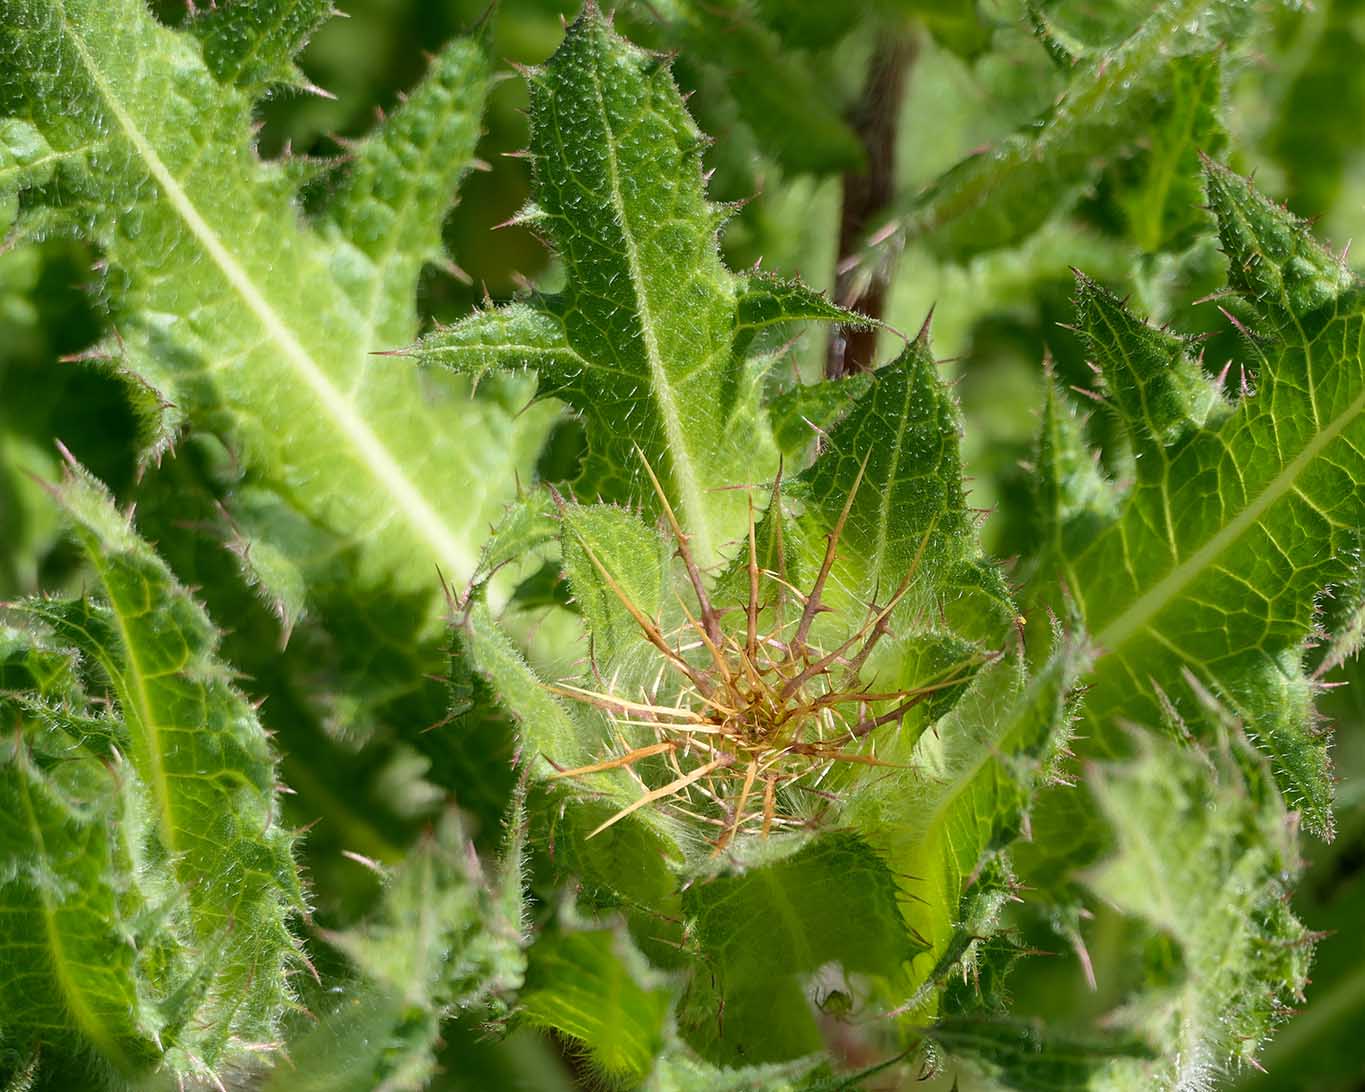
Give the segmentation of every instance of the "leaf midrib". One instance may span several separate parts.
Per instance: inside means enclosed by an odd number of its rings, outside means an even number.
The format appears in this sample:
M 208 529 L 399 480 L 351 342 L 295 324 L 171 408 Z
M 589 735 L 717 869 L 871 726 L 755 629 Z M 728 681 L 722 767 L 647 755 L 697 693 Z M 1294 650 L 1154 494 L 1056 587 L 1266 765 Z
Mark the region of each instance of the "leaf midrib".
M 153 795 L 156 799 L 162 838 L 169 855 L 173 858 L 178 854 L 178 840 L 162 738 L 162 727 L 156 718 L 146 684 L 147 677 L 140 664 L 135 644 L 120 607 L 114 598 L 109 574 L 100 566 L 100 576 L 109 592 L 109 609 L 122 645 L 128 668 L 127 674 L 107 656 L 101 657 L 105 667 L 115 682 L 123 681 L 121 698 L 125 704 L 134 707 L 124 711 L 134 713 L 141 727 L 149 769 L 141 772 L 149 778 Z M 126 675 L 132 675 L 131 685 L 127 680 Z
M 245 269 L 203 216 L 127 110 L 67 14 L 64 2 L 59 1 L 62 26 L 103 101 L 173 209 L 294 370 L 316 397 L 350 446 L 361 455 L 363 464 L 387 491 L 412 528 L 451 570 L 462 575 L 473 572 L 476 559 L 426 500 L 383 443 L 332 382 L 265 297 Z
M 633 292 L 639 302 L 637 313 L 651 378 L 651 387 L 663 424 L 670 451 L 672 476 L 680 492 L 680 503 L 685 512 L 689 537 L 695 542 L 697 552 L 704 558 L 713 557 L 713 536 L 706 514 L 702 487 L 698 480 L 660 350 L 649 309 L 644 276 L 640 263 L 637 243 L 632 234 L 621 188 L 615 135 L 605 101 L 596 56 L 588 71 L 606 135 L 604 143 L 611 203 L 619 224 Z
M 1257 496 L 1185 560 L 1174 567 L 1098 633 L 1096 641 L 1103 653 L 1114 653 L 1187 590 L 1224 551 L 1260 522 L 1265 513 L 1297 487 L 1299 478 L 1313 462 L 1365 409 L 1365 390 L 1348 407 L 1310 440 L 1302 449 L 1267 485 Z

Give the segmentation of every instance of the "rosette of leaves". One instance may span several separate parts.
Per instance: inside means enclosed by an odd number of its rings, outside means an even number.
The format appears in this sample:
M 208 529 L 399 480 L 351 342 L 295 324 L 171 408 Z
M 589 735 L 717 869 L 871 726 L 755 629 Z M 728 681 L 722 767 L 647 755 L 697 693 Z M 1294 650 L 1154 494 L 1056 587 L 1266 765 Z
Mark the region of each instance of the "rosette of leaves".
M 1148 920 L 1181 957 L 1125 993 L 1131 1038 L 1070 1039 L 1061 1031 L 1000 1023 L 1003 975 L 1019 952 L 1002 928 L 1014 886 L 1008 852 L 1066 753 L 1073 683 L 1087 680 L 1087 730 L 1111 740 L 1124 720 L 1171 727 L 1177 741 L 1106 778 L 1178 778 L 1201 764 L 1199 739 L 1250 756 L 1196 724 L 1214 708 L 1244 724 L 1296 807 L 1323 789 L 1320 743 L 1305 735 L 1285 747 L 1242 700 L 1254 679 L 1273 682 L 1307 634 L 1315 595 L 1332 578 L 1306 534 L 1288 542 L 1313 574 L 1285 590 L 1303 625 L 1271 656 L 1259 630 L 1227 629 L 1223 663 L 1247 665 L 1234 686 L 1144 645 L 1152 672 L 1134 691 L 1122 641 L 1150 628 L 1113 629 L 1080 579 L 1054 607 L 1070 628 L 1099 633 L 1089 654 L 1031 610 L 1040 639 L 1028 655 L 1017 640 L 1014 597 L 980 553 L 961 484 L 955 409 L 936 376 L 927 331 L 869 378 L 782 391 L 739 384 L 733 331 L 706 352 L 697 332 L 726 328 L 717 288 L 736 284 L 713 258 L 714 220 L 690 159 L 697 138 L 663 69 L 619 39 L 589 10 L 545 69 L 531 74 L 536 203 L 526 217 L 543 226 L 567 260 L 562 294 L 481 314 L 427 338 L 411 351 L 420 361 L 474 371 L 525 366 L 584 413 L 590 454 L 576 489 L 626 503 L 623 508 L 535 493 L 515 509 L 486 551 L 485 572 L 554 542 L 588 643 L 578 671 L 542 677 L 522 658 L 478 593 L 466 605 L 466 655 L 521 726 L 523 752 L 547 783 L 534 793 L 533 826 L 551 872 L 576 877 L 587 905 L 620 913 L 649 960 L 684 976 L 677 1024 L 688 1049 L 714 1065 L 772 1063 L 819 1048 L 809 994 L 814 971 L 837 967 L 856 1002 L 890 1014 L 1024 1089 L 1061 1072 L 1077 1087 L 1162 1087 L 1248 1059 L 1302 981 L 1308 939 L 1291 915 L 1268 915 L 1294 862 L 1283 800 L 1249 756 L 1216 775 L 1246 823 L 1209 832 L 1209 857 L 1245 874 L 1247 897 L 1216 936 L 1145 908 L 1138 883 L 1092 882 L 1092 895 Z M 1174 486 L 1176 469 L 1206 442 L 1261 491 L 1212 508 L 1188 503 L 1171 511 L 1209 525 L 1160 540 L 1203 543 L 1169 573 L 1145 547 L 1153 579 L 1132 586 L 1115 616 L 1145 622 L 1218 573 L 1218 553 L 1292 500 L 1301 475 L 1340 438 L 1348 460 L 1359 408 L 1358 364 L 1344 347 L 1322 364 L 1343 369 L 1321 389 L 1338 400 L 1321 436 L 1254 478 L 1264 445 L 1253 431 L 1221 434 L 1232 410 L 1175 336 L 1143 326 L 1090 282 L 1081 282 L 1081 321 L 1142 468 L 1127 495 L 1100 478 L 1067 413 L 1050 403 L 1040 476 L 1053 557 L 1096 557 L 1089 581 L 1108 587 L 1135 568 L 1102 552 L 1158 527 L 1147 500 Z M 1289 338 L 1296 307 L 1326 323 L 1350 280 L 1293 220 L 1217 169 L 1209 182 L 1237 287 Z M 1078 862 L 1111 854 L 1108 877 L 1134 876 L 1141 849 L 1124 834 L 1150 804 L 1083 810 L 1094 845 Z M 768 438 L 795 461 L 779 479 L 751 452 L 737 479 L 734 445 Z M 1022 568 L 1024 603 L 1047 603 L 1055 585 L 1055 559 Z M 737 399 L 718 414 L 682 385 L 709 369 Z M 1226 588 L 1215 599 L 1249 615 L 1264 598 Z M 1303 360 L 1303 347 L 1277 357 L 1264 330 L 1253 343 L 1263 362 Z M 1216 938 L 1231 969 L 1225 978 L 1202 976 Z M 555 1023 L 596 1050 L 603 1031 Z M 815 460 L 797 420 L 822 422 Z M 1349 537 L 1361 516 L 1353 508 L 1333 524 Z
M 485 574 L 546 544 L 562 562 L 589 646 L 581 672 L 542 678 L 522 657 L 478 592 L 468 603 L 462 641 L 469 660 L 521 725 L 522 752 L 545 783 L 532 794 L 533 832 L 551 869 L 578 877 L 591 907 L 622 911 L 636 942 L 660 965 L 686 972 L 690 984 L 678 1016 L 683 1038 L 704 1060 L 732 1067 L 781 1062 L 817 1050 L 821 1040 L 804 990 L 821 966 L 839 963 L 867 1002 L 920 1020 L 936 1011 L 942 983 L 992 928 L 1009 883 L 1004 848 L 1019 831 L 1033 788 L 1046 781 L 1067 733 L 1066 699 L 1079 657 L 1070 646 L 1034 676 L 1020 656 L 1011 597 L 997 570 L 981 557 L 960 474 L 955 406 L 939 381 L 926 330 L 897 360 L 863 381 L 770 397 L 772 356 L 745 356 L 758 327 L 799 318 L 851 318 L 798 285 L 728 273 L 714 252 L 718 212 L 705 201 L 697 156 L 701 142 L 662 63 L 618 38 L 591 8 L 531 82 L 535 205 L 523 217 L 543 228 L 565 258 L 567 285 L 559 295 L 486 311 L 427 337 L 411 351 L 420 362 L 481 373 L 493 367 L 536 368 L 540 384 L 583 412 L 590 452 L 574 491 L 624 502 L 587 504 L 537 492 L 514 509 L 486 550 Z M 631 1022 L 578 1023 L 554 1025 L 584 1040 L 603 1065 L 625 1055 L 604 1042 Z M 826 451 L 805 469 L 778 476 L 778 447 L 804 462 L 813 432 L 801 419 L 826 421 Z
M 1034 677 L 1019 654 L 1009 594 L 974 545 L 974 521 L 962 494 L 951 404 L 923 339 L 880 371 L 830 434 L 830 451 L 768 496 L 734 562 L 705 575 L 665 494 L 661 526 L 626 508 L 543 497 L 529 500 L 490 545 L 490 556 L 555 537 L 587 642 L 585 664 L 577 674 L 541 676 L 522 658 L 476 590 L 462 628 L 465 654 L 521 728 L 521 750 L 543 782 L 532 794 L 532 829 L 544 872 L 577 882 L 589 909 L 623 915 L 635 945 L 688 983 L 677 1016 L 684 1043 L 709 1064 L 740 1068 L 790 1061 L 822 1047 L 810 998 L 819 970 L 838 964 L 850 996 L 885 1012 L 900 1007 L 908 1025 L 934 1017 L 951 970 L 975 962 L 977 947 L 994 932 L 1011 885 L 1007 848 L 1023 827 L 1032 794 L 1050 779 L 1069 732 L 1067 697 L 1080 655 L 1070 646 Z M 581 1039 L 604 1070 L 635 1081 L 649 1074 L 654 1057 L 637 1042 L 622 1068 L 617 1037 L 637 1024 L 558 1022 L 542 1002 L 533 1019 Z M 658 1051 L 664 1040 L 658 1024 L 637 1032 Z
M 1238 350 L 1239 398 L 1222 393 L 1184 339 L 1145 325 L 1093 283 L 1081 282 L 1079 323 L 1126 446 L 1131 482 L 1103 478 L 1062 395 L 1048 401 L 1038 464 L 1043 549 L 1016 568 L 1014 590 L 982 555 L 961 477 L 956 407 L 938 378 L 927 329 L 890 363 L 855 380 L 791 387 L 778 340 L 794 320 L 856 321 L 801 284 L 728 271 L 714 239 L 727 211 L 705 199 L 701 137 L 661 60 L 627 44 L 590 7 L 546 67 L 530 74 L 536 202 L 526 213 L 563 256 L 565 289 L 476 315 L 421 340 L 412 355 L 475 377 L 521 369 L 582 415 L 589 452 L 575 481 L 524 494 L 484 552 L 458 628 L 449 727 L 495 736 L 510 713 L 532 781 L 527 806 L 534 886 L 548 903 L 522 968 L 518 823 L 498 882 L 487 884 L 455 824 L 443 822 L 396 867 L 375 913 L 330 940 L 355 968 L 317 1033 L 292 1045 L 329 1087 L 420 1086 L 443 1018 L 493 1013 L 573 1039 L 608 1078 L 662 1088 L 839 1087 L 854 1077 L 819 1072 L 827 1041 L 976 1067 L 1007 1088 L 1197 1087 L 1249 1061 L 1302 982 L 1311 941 L 1283 904 L 1296 865 L 1292 806 L 1322 831 L 1330 827 L 1324 743 L 1314 732 L 1304 646 L 1319 619 L 1346 649 L 1358 574 L 1361 379 L 1358 286 L 1298 222 L 1216 167 L 1207 176 L 1237 299 L 1223 299 L 1248 339 Z M 16 1080 L 88 1064 L 207 1077 L 239 1067 L 280 1028 L 292 874 L 239 882 L 217 832 L 249 804 L 246 831 L 275 851 L 270 769 L 250 709 L 222 678 L 209 623 L 90 483 L 65 489 L 110 604 L 39 605 L 39 635 L 14 640 L 4 699 L 20 726 L 6 765 L 15 799 L 49 804 L 9 832 L 3 879 L 28 971 L 0 1024 Z M 131 323 L 124 344 L 175 377 L 200 377 L 199 341 L 265 330 L 274 340 L 254 361 L 280 392 L 308 373 L 283 330 L 316 365 L 324 330 L 355 331 L 332 289 L 370 267 L 347 247 L 295 264 L 336 226 L 297 227 L 289 169 L 263 166 L 243 151 L 248 97 L 215 67 L 244 40 L 266 55 L 298 28 L 243 2 L 198 23 L 201 46 L 161 28 L 138 6 L 0 2 L 7 160 L 0 178 L 27 231 L 77 227 L 105 244 Z M 230 495 L 267 586 L 332 592 L 358 617 L 389 588 L 407 588 L 431 617 L 422 567 L 436 545 L 403 491 L 357 490 L 355 447 L 310 478 L 309 421 L 289 418 L 286 392 L 270 427 L 243 431 L 244 483 L 278 495 L 269 465 L 277 439 L 297 505 Z M 1102 906 L 1130 930 L 1105 1028 L 1080 1034 L 1008 1013 L 1005 974 L 1023 953 L 1012 928 L 1017 870 L 1085 951 L 1081 915 Z M 584 646 L 519 649 L 490 581 L 501 565 L 523 559 L 564 569 Z M 230 360 L 205 350 L 210 385 L 180 394 L 215 429 L 262 395 L 233 387 Z M 199 173 L 198 123 L 222 126 L 223 199 Z M 1108 760 L 1068 786 L 1065 750 L 1079 714 L 1086 748 Z M 249 750 L 200 794 L 207 740 Z M 304 330 L 259 308 L 325 294 Z M 405 394 L 389 423 L 404 445 L 427 415 Z M 377 157 L 402 126 L 450 135 L 412 108 L 367 149 Z M 318 689 L 341 706 L 365 701 L 360 673 Z M 184 260 L 183 288 L 212 273 L 198 305 L 157 278 Z M 286 215 L 238 224 L 248 191 Z M 223 878 L 260 913 L 222 917 Z M 104 963 L 64 958 L 93 936 Z M 469 485 L 452 471 L 443 493 L 455 507 Z M 283 239 L 277 268 L 259 257 L 264 238 Z M 369 201 L 351 228 L 388 222 Z M 353 185 L 379 185 L 358 151 Z M 1328 585 L 1345 612 L 1313 613 Z M 302 1078 L 283 1063 L 269 1080 L 293 1088 Z M 247 511 L 307 516 L 252 523 Z M 464 781 L 491 782 L 485 760 Z

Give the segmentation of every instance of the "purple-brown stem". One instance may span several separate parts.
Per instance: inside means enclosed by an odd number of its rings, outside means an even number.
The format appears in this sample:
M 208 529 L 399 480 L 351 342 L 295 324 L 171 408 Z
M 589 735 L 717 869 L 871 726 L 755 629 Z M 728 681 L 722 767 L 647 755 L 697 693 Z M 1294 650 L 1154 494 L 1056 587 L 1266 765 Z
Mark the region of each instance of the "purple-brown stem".
M 875 220 L 887 210 L 895 195 L 896 138 L 907 76 L 916 53 L 915 38 L 903 31 L 889 32 L 877 46 L 870 61 L 865 88 L 851 120 L 867 154 L 864 170 L 844 172 L 838 256 L 840 263 L 834 292 L 838 303 L 878 320 L 884 313 L 888 285 L 885 273 L 866 279 L 857 268 L 845 268 L 842 260 L 865 244 L 867 234 L 877 226 Z M 874 368 L 878 329 L 843 329 L 832 332 L 827 354 L 826 377 L 836 379 Z

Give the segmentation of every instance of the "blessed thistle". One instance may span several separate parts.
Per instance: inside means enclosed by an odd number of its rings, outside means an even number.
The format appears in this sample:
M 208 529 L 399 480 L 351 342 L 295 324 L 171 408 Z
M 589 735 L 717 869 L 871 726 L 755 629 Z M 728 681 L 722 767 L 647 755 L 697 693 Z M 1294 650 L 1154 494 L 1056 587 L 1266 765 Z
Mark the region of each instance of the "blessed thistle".
M 913 564 L 884 605 L 868 603 L 860 623 L 842 630 L 850 635 L 827 646 L 814 635 L 816 617 L 831 610 L 823 594 L 837 559 L 841 534 L 863 479 L 865 457 L 841 513 L 827 536 L 823 560 L 808 592 L 789 581 L 780 518 L 774 521 L 776 570 L 760 566 L 754 506 L 750 496 L 747 541 L 747 596 L 739 606 L 715 602 L 678 520 L 652 468 L 640 453 L 677 547 L 697 609 L 676 595 L 685 621 L 667 632 L 638 606 L 585 540 L 578 542 L 607 587 L 628 612 L 659 661 L 653 680 L 637 697 L 617 692 L 614 683 L 598 691 L 562 682 L 546 689 L 606 711 L 623 751 L 574 769 L 558 769 L 552 778 L 582 778 L 619 768 L 629 771 L 643 795 L 595 827 L 593 837 L 645 806 L 655 805 L 715 829 L 714 853 L 722 852 L 738 835 L 818 825 L 825 809 L 795 806 L 801 797 L 832 803 L 838 798 L 820 787 L 837 763 L 879 767 L 899 766 L 876 757 L 873 732 L 900 719 L 932 694 L 960 683 L 981 660 L 955 665 L 926 686 L 878 691 L 861 673 L 880 641 L 891 632 L 890 618 L 911 589 L 933 527 L 922 538 Z M 782 513 L 782 479 L 779 471 L 770 498 L 770 511 Z M 630 736 L 643 727 L 653 733 L 653 742 L 631 746 Z M 726 623 L 734 614 L 742 614 L 742 628 Z M 855 749 L 870 739 L 870 750 Z

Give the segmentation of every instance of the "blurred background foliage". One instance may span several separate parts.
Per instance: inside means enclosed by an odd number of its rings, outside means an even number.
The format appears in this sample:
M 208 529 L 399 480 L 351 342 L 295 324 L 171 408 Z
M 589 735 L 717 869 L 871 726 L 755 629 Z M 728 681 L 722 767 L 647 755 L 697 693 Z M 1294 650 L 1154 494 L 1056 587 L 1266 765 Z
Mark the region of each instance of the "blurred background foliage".
M 1189 331 L 1207 331 L 1206 364 L 1233 356 L 1234 347 L 1213 303 L 1180 306 L 1222 281 L 1221 259 L 1204 235 L 1179 224 L 1144 238 L 1124 197 L 1147 149 L 1130 148 L 1089 165 L 1039 230 L 977 255 L 942 254 L 896 226 L 896 209 L 913 208 L 917 192 L 973 150 L 1006 137 L 1048 110 L 1068 78 L 1056 55 L 1120 41 L 1149 7 L 1135 0 L 1064 0 L 1027 6 L 1008 0 L 862 0 L 856 5 L 776 0 L 620 0 L 617 21 L 638 42 L 678 53 L 675 70 L 701 126 L 716 139 L 708 154 L 715 198 L 744 203 L 721 240 L 731 264 L 796 273 L 820 289 L 838 290 L 841 269 L 881 283 L 887 322 L 912 332 L 934 308 L 934 347 L 957 384 L 966 419 L 965 453 L 989 549 L 1009 558 L 1029 541 L 1028 464 L 1047 360 L 1066 383 L 1085 384 L 1084 360 L 1067 332 L 1074 265 L 1134 296 L 1140 309 Z M 423 286 L 420 310 L 432 321 L 453 321 L 486 296 L 499 301 L 554 282 L 558 271 L 542 244 L 522 227 L 500 227 L 527 199 L 528 165 L 508 155 L 526 144 L 526 90 L 511 66 L 538 63 L 555 49 L 578 0 L 344 0 L 343 14 L 317 32 L 300 65 L 327 97 L 285 94 L 260 106 L 262 156 L 333 157 L 422 74 L 423 56 L 451 36 L 484 25 L 509 75 L 492 96 L 481 154 L 488 167 L 467 180 L 445 234 L 464 276 L 432 271 Z M 37 480 L 54 476 L 58 438 L 127 504 L 143 497 L 133 458 L 134 417 L 118 377 L 75 359 L 104 333 L 91 270 L 98 256 L 77 243 L 55 240 L 0 253 L 0 599 L 79 582 L 79 569 Z M 1365 146 L 1355 121 L 1365 115 L 1365 0 L 1268 5 L 1250 47 L 1224 59 L 1225 156 L 1340 245 L 1365 231 Z M 488 845 L 510 786 L 499 722 L 464 715 L 466 747 L 443 750 L 421 731 L 444 712 L 444 689 L 403 706 L 418 734 L 378 742 L 292 736 L 284 747 L 293 821 L 318 824 L 306 850 L 322 927 L 345 925 L 374 897 L 373 876 L 340 856 L 343 848 L 390 860 L 430 822 L 443 784 L 459 784 L 480 845 Z M 1365 1058 L 1358 1041 L 1365 1015 L 1365 676 L 1357 660 L 1325 676 L 1337 684 L 1320 705 L 1337 730 L 1340 830 L 1332 845 L 1307 841 L 1310 866 L 1296 902 L 1305 923 L 1329 934 L 1318 950 L 1307 1012 L 1289 1023 L 1263 1057 L 1268 1073 L 1243 1080 L 1246 1092 L 1343 1091 L 1365 1087 Z M 592 1080 L 572 1050 L 525 1027 L 497 1043 L 458 1023 L 446 1031 L 447 1069 L 435 1089 L 566 1089 Z M 1036 919 L 1025 900 L 1017 927 L 1053 958 L 1033 961 L 1010 985 L 1021 1015 L 1073 1006 L 1078 1020 L 1106 1010 L 1123 976 L 1092 943 L 1096 989 L 1085 989 L 1081 960 L 1061 942 L 1066 924 Z M 845 189 L 871 168 L 858 128 L 860 97 L 888 42 L 901 51 L 894 119 L 894 193 L 885 208 L 873 208 L 851 253 L 842 215 Z M 222 456 L 190 444 L 153 474 L 186 490 L 176 521 L 212 499 L 190 497 L 205 474 L 180 465 Z M 260 605 L 232 616 L 228 646 L 274 641 Z M 816 375 L 829 354 L 822 335 L 810 334 L 791 350 L 792 367 Z M 186 581 L 223 551 L 215 540 L 201 550 L 163 547 Z M 561 465 L 578 457 L 579 435 L 564 422 L 543 457 Z M 288 698 L 271 695 L 266 721 L 288 721 Z M 157 11 L 170 23 L 185 17 L 183 0 L 162 0 Z M 552 577 L 528 615 L 555 599 Z M 1210 152 L 1224 147 L 1222 134 L 1209 129 Z M 255 679 L 247 689 L 270 693 L 269 679 Z M 950 1088 L 954 1073 L 920 1086 Z

